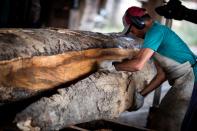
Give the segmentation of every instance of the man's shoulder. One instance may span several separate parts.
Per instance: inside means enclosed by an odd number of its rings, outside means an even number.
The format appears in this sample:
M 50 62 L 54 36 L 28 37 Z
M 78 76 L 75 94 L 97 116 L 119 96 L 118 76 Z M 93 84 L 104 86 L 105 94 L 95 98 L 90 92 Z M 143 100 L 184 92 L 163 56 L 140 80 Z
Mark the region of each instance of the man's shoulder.
M 161 32 L 165 34 L 168 33 L 172 33 L 173 32 L 168 26 L 164 25 L 157 21 L 154 21 L 154 23 L 152 27 L 152 30 L 156 30 L 157 32 Z
M 151 28 L 149 29 L 147 34 L 152 34 L 150 35 L 157 33 L 155 34 L 159 33 L 163 33 L 163 31 L 167 29 L 165 29 L 166 27 L 161 24 L 157 21 L 154 21 Z

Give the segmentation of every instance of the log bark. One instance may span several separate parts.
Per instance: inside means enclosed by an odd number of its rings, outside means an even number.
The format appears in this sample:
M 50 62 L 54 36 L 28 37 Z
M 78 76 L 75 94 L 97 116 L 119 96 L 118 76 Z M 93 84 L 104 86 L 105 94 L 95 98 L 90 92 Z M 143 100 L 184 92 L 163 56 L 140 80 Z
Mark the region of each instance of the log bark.
M 1 29 L 0 32 L 0 60 L 10 60 L 14 58 L 22 57 L 43 56 L 50 56 L 72 51 L 81 51 L 89 49 L 100 48 L 114 48 L 119 46 L 119 45 L 123 48 L 134 48 L 139 46 L 140 41 L 136 39 L 128 38 L 124 38 L 126 37 L 118 35 L 114 34 L 110 35 L 111 34 L 104 34 L 85 31 L 78 31 L 59 29 Z
M 1 29 L 0 32 L 0 60 L 10 60 L 14 58 L 22 57 L 43 56 L 55 55 L 71 51 L 80 51 L 89 49 L 100 48 L 114 48 L 120 46 L 123 48 L 132 48 L 138 47 L 141 42 L 139 39 L 133 38 L 128 38 L 119 34 L 104 34 L 86 31 L 79 31 L 51 28 L 53 29 Z
M 146 66 L 141 73 L 134 73 L 134 74 L 126 72 L 112 72 L 114 73 L 100 71 L 93 74 L 81 81 L 67 88 L 61 89 L 58 90 L 58 93 L 48 98 L 42 98 L 38 101 L 32 104 L 16 116 L 15 121 L 20 129 L 28 129 L 30 130 L 37 129 L 46 131 L 51 130 L 58 130 L 70 125 L 81 123 L 93 120 L 106 119 L 115 119 L 121 113 L 132 106 L 133 99 L 134 87 L 141 88 L 145 86 L 147 81 L 151 76 L 150 72 L 147 72 L 147 69 L 150 69 L 150 66 Z M 138 84 L 140 80 L 140 85 Z

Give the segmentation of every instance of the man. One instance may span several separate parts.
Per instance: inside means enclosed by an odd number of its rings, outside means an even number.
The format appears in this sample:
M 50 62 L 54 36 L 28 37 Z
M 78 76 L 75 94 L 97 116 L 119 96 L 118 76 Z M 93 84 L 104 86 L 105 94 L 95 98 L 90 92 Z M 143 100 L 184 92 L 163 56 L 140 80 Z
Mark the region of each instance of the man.
M 183 63 L 188 61 L 195 67 L 193 67 L 195 74 L 195 81 L 197 81 L 197 67 L 196 62 L 197 58 L 194 54 L 188 47 L 184 41 L 170 29 L 167 27 L 155 21 L 150 17 L 145 9 L 137 7 L 131 7 L 127 9 L 123 18 L 123 23 L 125 27 L 124 31 L 123 32 L 129 34 L 127 33 L 131 33 L 136 36 L 144 39 L 144 42 L 142 47 L 137 55 L 134 59 L 128 60 L 121 63 L 114 63 L 116 70 L 129 71 L 133 72 L 134 71 L 138 71 L 142 69 L 147 61 L 153 56 L 154 52 L 157 52 L 162 55 L 172 59 L 180 63 Z M 143 28 L 136 26 L 136 21 L 140 21 L 142 26 L 143 24 L 144 26 Z
M 137 55 L 134 59 L 124 61 L 121 63 L 114 63 L 116 70 L 126 71 L 130 71 L 132 72 L 141 70 L 145 64 L 153 55 L 156 52 L 160 54 L 177 62 L 182 64 L 188 61 L 189 61 L 193 68 L 193 69 L 195 76 L 195 83 L 197 80 L 197 66 L 196 62 L 197 58 L 188 47 L 186 44 L 177 34 L 167 27 L 153 20 L 148 14 L 145 9 L 137 7 L 131 7 L 127 9 L 123 18 L 123 23 L 125 27 L 125 28 L 123 32 L 127 34 L 131 33 L 136 36 L 144 39 L 144 42 L 142 47 Z M 161 77 L 160 80 L 154 81 L 157 82 L 152 87 L 150 86 L 141 92 L 139 93 L 143 96 L 145 96 L 157 87 L 155 85 L 159 85 L 163 80 L 164 82 L 164 77 Z M 197 86 L 197 84 L 194 85 Z
M 185 20 L 192 22 L 197 24 L 197 10 L 189 9 L 187 7 L 183 6 L 179 0 L 170 0 L 166 5 L 158 7 L 155 9 L 158 14 L 162 16 L 163 16 L 168 19 Z M 182 125 L 182 131 L 187 131 L 196 130 L 197 128 L 196 122 L 197 120 L 197 86 L 197 82 L 195 82 L 195 84 L 191 99 L 190 104 L 184 119 Z M 195 67 L 196 69 L 196 66 Z

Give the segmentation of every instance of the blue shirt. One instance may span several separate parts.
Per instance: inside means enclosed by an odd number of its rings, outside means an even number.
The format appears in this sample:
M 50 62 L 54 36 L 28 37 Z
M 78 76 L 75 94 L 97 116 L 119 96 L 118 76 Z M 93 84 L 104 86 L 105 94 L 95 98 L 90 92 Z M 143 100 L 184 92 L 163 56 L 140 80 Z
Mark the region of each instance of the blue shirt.
M 142 47 L 143 48 L 149 48 L 160 54 L 172 59 L 180 63 L 184 63 L 187 61 L 188 61 L 192 64 L 194 64 L 197 58 L 197 56 L 193 53 L 182 39 L 174 32 L 169 28 L 166 26 L 159 24 L 161 23 L 155 22 L 154 22 L 152 26 L 147 32 L 145 36 L 144 43 Z M 196 82 L 197 80 L 197 65 L 192 69 L 194 70 L 195 80 Z

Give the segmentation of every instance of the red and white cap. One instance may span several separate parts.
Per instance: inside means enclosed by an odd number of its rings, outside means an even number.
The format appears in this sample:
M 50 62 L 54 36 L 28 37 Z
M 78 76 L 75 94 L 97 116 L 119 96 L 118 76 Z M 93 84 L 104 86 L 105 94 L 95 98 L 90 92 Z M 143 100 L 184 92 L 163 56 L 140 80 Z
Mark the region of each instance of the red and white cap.
M 130 20 L 129 16 L 136 16 L 141 17 L 145 15 L 146 13 L 147 15 L 147 13 L 146 9 L 134 6 L 130 7 L 126 10 L 126 11 L 122 18 L 122 23 L 123 21 L 124 28 L 122 32 L 122 34 L 126 34 L 128 32 L 129 28 L 132 24 L 131 20 Z M 126 14 L 129 13 L 129 15 Z

